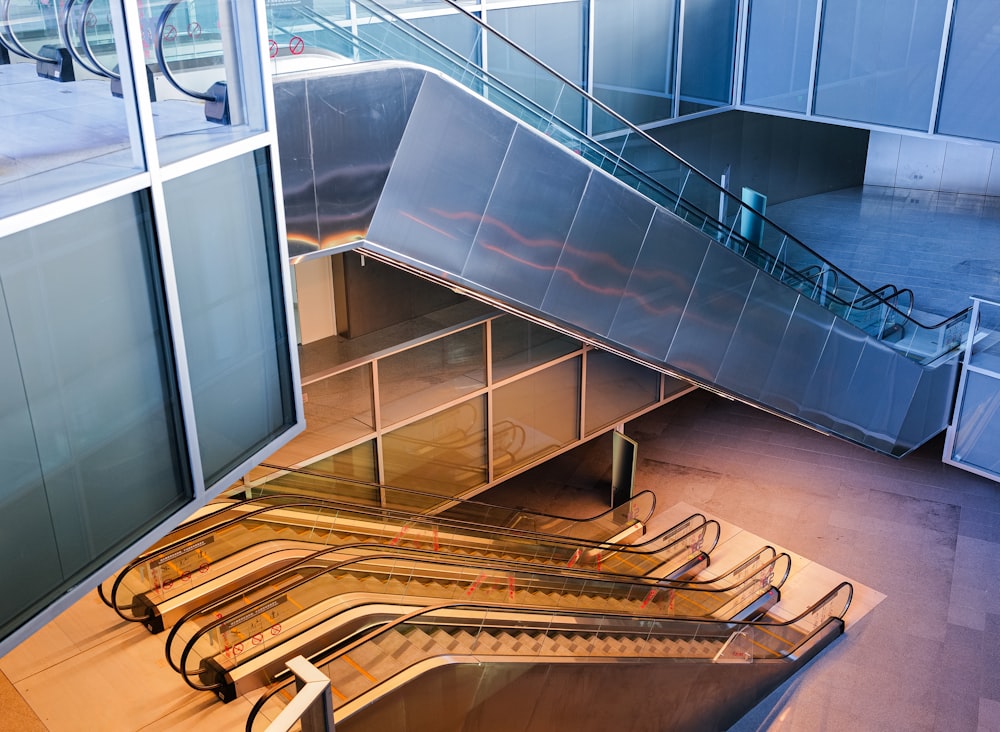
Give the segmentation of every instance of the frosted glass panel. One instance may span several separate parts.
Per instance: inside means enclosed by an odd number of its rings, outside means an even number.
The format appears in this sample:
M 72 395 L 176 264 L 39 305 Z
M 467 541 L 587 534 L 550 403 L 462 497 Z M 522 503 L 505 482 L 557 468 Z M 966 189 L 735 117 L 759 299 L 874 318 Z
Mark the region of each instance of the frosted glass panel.
M 181 453 L 181 429 L 162 307 L 159 275 L 154 263 L 148 210 L 140 196 L 116 200 L 0 240 L 0 474 L 0 550 L 7 559 L 0 567 L 0 637 L 5 636 L 30 615 L 191 498 L 191 483 Z
M 288 336 L 286 328 L 268 163 L 264 155 L 247 154 L 165 183 L 169 222 L 203 469 L 209 485 L 237 464 L 268 444 L 295 422 Z
M 997 41 L 997 0 L 960 0 L 955 8 L 938 124 L 939 133 L 1000 142 L 1000 126 L 996 123 L 1000 115 L 1000 75 L 997 71 L 1000 66 L 1000 45 Z
M 815 26 L 817 0 L 753 0 L 750 10 L 749 31 L 744 89 L 744 103 L 803 113 L 807 111 L 808 91 Z
M 921 130 L 926 130 L 929 124 L 947 0 L 838 0 L 825 3 L 820 48 L 815 108 L 816 114 L 846 119 Z

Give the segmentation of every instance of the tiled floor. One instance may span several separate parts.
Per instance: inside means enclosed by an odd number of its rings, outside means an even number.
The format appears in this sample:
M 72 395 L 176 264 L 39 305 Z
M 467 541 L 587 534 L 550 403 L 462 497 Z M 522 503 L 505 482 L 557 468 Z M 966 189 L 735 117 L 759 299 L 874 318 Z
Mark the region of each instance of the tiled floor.
M 939 440 L 899 462 L 804 429 L 745 406 L 698 392 L 629 424 L 628 433 L 639 441 L 638 488 L 655 490 L 661 512 L 683 503 L 722 519 L 731 534 L 753 534 L 799 555 L 800 579 L 821 565 L 867 586 L 866 616 L 850 620 L 846 635 L 743 719 L 736 730 L 1000 730 L 1000 485 L 941 464 Z M 92 594 L 0 661 L 13 688 L 0 681 L 0 729 L 103 730 L 240 729 L 248 707 L 244 699 L 225 706 L 188 688 L 165 666 L 161 639 L 118 621 Z M 943 196 L 918 213 L 913 195 L 874 190 L 833 194 L 774 207 L 775 216 L 795 230 L 794 215 L 811 224 L 813 246 L 871 284 L 892 281 L 914 287 L 919 308 L 944 315 L 964 306 L 970 292 L 996 296 L 1000 290 L 998 216 L 992 202 L 954 198 L 948 211 Z M 514 501 L 559 513 L 595 511 L 606 501 L 610 448 L 599 440 L 520 477 L 517 485 L 492 490 L 489 499 Z M 889 206 L 890 220 L 900 208 L 922 237 L 893 237 L 893 226 L 883 231 L 865 217 L 872 206 Z M 870 227 L 871 235 L 853 237 L 851 227 Z M 929 238 L 940 216 L 944 218 L 939 239 Z

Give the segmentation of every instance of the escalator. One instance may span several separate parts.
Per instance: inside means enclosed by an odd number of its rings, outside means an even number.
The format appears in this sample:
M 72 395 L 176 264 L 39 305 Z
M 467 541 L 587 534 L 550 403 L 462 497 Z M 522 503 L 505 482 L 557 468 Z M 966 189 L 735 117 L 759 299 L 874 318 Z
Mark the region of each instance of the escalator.
M 329 36 L 332 49 L 350 42 L 354 59 L 396 58 L 428 65 L 383 61 L 275 77 L 275 91 L 289 238 L 300 255 L 323 248 L 352 248 L 595 345 L 820 430 L 901 457 L 941 431 L 947 422 L 957 368 L 955 353 L 967 328 L 968 310 L 928 325 L 929 316 L 915 312 L 904 288 L 867 289 L 607 109 L 448 0 L 449 20 L 492 48 L 502 46 L 532 70 L 532 84 L 514 88 L 370 0 L 358 0 L 358 18 L 325 17 L 322 22 L 289 4 L 280 19 L 286 32 L 297 21 L 316 43 Z M 599 143 L 584 133 L 596 115 L 623 134 Z M 547 105 L 527 95 L 528 85 L 559 101 Z
M 213 691 L 226 702 L 268 683 L 283 672 L 286 660 L 297 655 L 314 655 L 423 606 L 459 601 L 483 601 L 521 608 L 555 607 L 570 611 L 627 613 L 636 616 L 681 616 L 744 620 L 760 617 L 780 599 L 779 590 L 790 572 L 790 558 L 766 546 L 723 575 L 706 582 L 643 581 L 636 578 L 565 570 L 560 572 L 516 563 L 446 558 L 426 552 L 386 552 L 380 547 L 371 547 L 367 556 L 347 558 L 333 549 L 289 571 L 275 573 L 233 595 L 197 609 L 176 624 L 167 640 L 166 659 L 194 689 Z
M 445 604 L 419 609 L 313 660 L 332 683 L 336 726 L 339 731 L 386 729 L 427 732 L 464 728 L 483 730 L 602 730 L 626 724 L 632 730 L 696 730 L 725 729 L 843 632 L 843 617 L 851 602 L 852 588 L 846 583 L 835 588 L 802 614 L 788 622 L 693 620 L 579 612 L 514 609 L 488 603 Z M 255 705 L 246 729 L 251 732 L 265 728 L 294 694 L 294 679 L 277 680 Z
M 719 540 L 719 524 L 697 513 L 641 544 L 628 545 L 533 532 L 299 497 L 272 496 L 240 503 L 179 528 L 177 538 L 169 537 L 130 563 L 101 589 L 101 597 L 125 620 L 142 623 L 152 632 L 160 632 L 193 608 L 234 592 L 260 577 L 296 563 L 328 547 L 363 544 L 430 549 L 435 552 L 564 567 L 590 567 L 612 573 L 677 578 L 707 565 L 709 553 Z M 628 510 L 620 515 L 627 520 L 606 538 L 624 540 L 640 525 L 628 518 Z

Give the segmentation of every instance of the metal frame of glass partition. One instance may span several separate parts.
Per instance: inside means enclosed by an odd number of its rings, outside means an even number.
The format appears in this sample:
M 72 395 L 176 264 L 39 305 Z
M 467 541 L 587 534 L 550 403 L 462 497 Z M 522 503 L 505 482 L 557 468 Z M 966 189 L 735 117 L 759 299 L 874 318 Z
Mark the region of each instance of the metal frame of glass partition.
M 953 413 L 946 431 L 943 462 L 1000 483 L 1000 453 L 997 448 L 1000 443 L 1000 337 L 994 332 L 989 332 L 980 326 L 984 312 L 991 316 L 991 322 L 995 322 L 1000 314 L 1000 300 L 972 296 L 972 313 Z
M 353 384 L 369 384 L 367 395 L 356 394 L 353 408 L 341 412 L 340 418 L 349 424 L 340 440 L 334 438 L 327 450 L 287 467 L 305 467 L 369 443 L 374 453 L 373 475 L 351 476 L 377 483 L 441 493 L 442 498 L 468 498 L 495 484 L 695 389 L 691 385 L 553 332 L 562 343 L 551 354 L 496 375 L 495 338 L 498 320 L 512 318 L 528 328 L 546 329 L 504 313 L 482 316 L 441 330 L 426 337 L 335 366 L 302 380 L 304 394 L 327 381 L 351 378 Z M 536 449 L 509 459 L 502 453 L 507 431 L 517 429 L 516 419 L 496 401 L 505 397 L 504 390 L 521 389 L 515 398 L 550 390 L 570 370 L 579 374 L 570 394 L 572 405 L 567 414 L 533 415 L 531 420 L 562 419 L 571 424 L 572 433 L 550 443 L 535 443 Z M 396 359 L 408 360 L 415 352 L 433 347 L 442 364 L 440 372 L 426 375 L 433 381 L 443 374 L 453 378 L 440 380 L 436 398 L 431 388 L 420 382 L 419 367 L 404 375 L 406 395 L 421 391 L 419 407 L 402 414 L 394 401 L 386 399 L 383 375 L 386 363 Z M 620 359 L 623 380 L 633 396 L 626 409 L 612 416 L 603 408 L 599 422 L 588 421 L 588 361 L 598 357 L 606 374 L 606 358 Z M 458 376 L 446 359 L 463 357 L 451 347 L 464 341 L 482 341 L 484 383 L 468 385 L 455 397 L 456 381 L 464 378 L 464 364 L 460 364 Z M 395 446 L 409 454 L 440 455 L 440 467 L 452 476 L 472 474 L 473 478 L 435 481 L 431 472 L 406 474 L 393 452 Z M 632 369 L 643 368 L 651 380 L 649 398 L 639 403 Z M 458 410 L 471 411 L 471 423 L 463 435 L 461 429 L 435 430 L 436 425 L 451 422 Z M 246 477 L 245 482 L 251 485 L 265 484 L 273 474 Z M 482 455 L 483 463 L 469 465 L 468 454 Z M 324 411 L 324 430 L 330 435 L 329 411 Z M 350 399 L 341 387 L 329 392 Z M 307 417 L 314 400 L 306 399 Z M 539 380 L 539 387 L 532 390 L 531 380 Z M 539 428 L 536 422 L 522 429 Z M 280 461 L 280 453 L 269 461 Z M 420 426 L 430 425 L 422 434 Z M 395 409 L 397 416 L 386 417 Z M 421 434 L 434 435 L 422 440 Z

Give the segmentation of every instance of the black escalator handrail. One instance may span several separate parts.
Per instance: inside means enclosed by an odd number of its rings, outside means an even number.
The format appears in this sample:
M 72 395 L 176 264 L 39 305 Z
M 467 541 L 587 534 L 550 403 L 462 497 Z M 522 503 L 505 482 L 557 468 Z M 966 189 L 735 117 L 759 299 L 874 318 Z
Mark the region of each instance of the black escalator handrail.
M 10 8 L 11 0 L 3 0 L 0 17 L 0 24 L 7 29 L 8 36 L 5 40 L 4 45 L 12 52 L 16 54 L 36 61 L 37 62 L 48 63 L 52 60 L 36 54 L 27 49 L 20 41 L 17 37 L 10 20 Z
M 538 565 L 523 565 L 512 567 L 502 561 L 467 558 L 459 559 L 415 550 L 416 557 L 402 556 L 403 561 L 460 569 L 492 569 L 512 576 L 519 574 L 534 579 L 523 590 L 529 589 L 537 591 L 565 591 L 567 581 L 574 579 L 587 583 L 606 582 L 616 589 L 627 587 L 641 588 L 640 595 L 653 589 L 667 589 L 684 590 L 715 595 L 730 593 L 748 583 L 748 577 L 731 586 L 710 588 L 689 586 L 683 583 L 663 581 L 644 581 L 640 578 L 619 575 L 579 576 L 552 571 Z M 341 571 L 355 565 L 381 560 L 396 562 L 402 558 L 394 549 L 390 552 L 377 552 L 370 555 L 353 557 L 335 562 L 316 574 L 301 578 L 241 608 L 241 612 L 251 613 L 258 608 L 265 607 L 277 597 L 285 595 L 323 575 Z M 187 642 L 176 666 L 170 657 L 170 644 L 181 621 L 176 624 L 165 644 L 168 664 L 183 677 L 191 688 L 202 691 L 215 691 L 221 684 L 210 685 L 192 680 L 186 670 L 188 658 L 202 638 L 227 624 L 229 618 L 220 616 L 198 629 Z M 300 568 L 307 562 L 300 562 L 282 569 L 230 595 L 188 615 L 210 612 L 259 587 L 276 581 L 280 576 Z M 337 549 L 364 547 L 378 550 L 380 545 L 354 544 Z M 373 576 L 386 570 L 360 568 L 361 572 Z M 788 555 L 780 555 L 754 572 L 759 572 Z M 309 557 L 307 561 L 314 561 L 332 550 L 324 550 Z M 278 645 L 295 641 L 295 635 L 282 639 Z M 518 603 L 518 609 L 537 607 Z M 408 600 L 413 596 L 406 594 L 397 599 Z M 504 608 L 514 607 L 505 603 Z
M 487 613 L 492 611 L 495 620 L 503 611 L 512 612 L 510 607 L 493 603 L 466 603 L 444 603 L 427 607 L 405 614 L 361 635 L 346 645 L 312 655 L 308 660 L 315 665 L 322 665 L 355 651 L 377 637 L 417 618 L 444 610 L 469 608 Z M 734 624 L 723 621 L 707 621 L 703 619 L 687 619 L 668 616 L 661 618 L 653 616 L 643 616 L 639 619 L 644 623 L 643 633 L 649 633 L 649 623 L 662 619 L 682 626 L 689 623 L 703 626 L 711 622 L 721 628 L 731 627 L 767 629 L 792 626 L 801 622 L 837 596 L 844 587 L 848 588 L 848 598 L 842 610 L 830 614 L 825 622 L 819 623 L 813 631 L 804 635 L 800 645 L 819 632 L 832 619 L 837 618 L 841 620 L 849 608 L 853 594 L 853 586 L 848 582 L 843 582 L 795 618 L 781 622 L 757 621 L 743 621 Z M 295 683 L 295 679 L 281 676 L 269 685 L 251 709 L 245 728 L 247 732 L 253 732 L 253 724 L 265 704 L 274 696 Z M 533 613 L 550 617 L 556 614 L 584 619 L 600 619 L 612 617 L 629 619 L 636 616 L 613 613 L 592 613 L 584 611 L 564 612 L 556 610 Z M 789 657 L 795 648 L 776 651 L 779 660 Z M 516 611 L 522 614 L 532 614 L 532 610 Z
M 761 212 L 748 205 L 644 131 L 551 67 L 546 64 L 508 37 L 498 31 L 454 0 L 441 0 L 482 28 L 485 32 L 493 34 L 535 64 L 584 97 L 587 101 L 613 117 L 633 134 L 637 134 L 695 174 L 711 187 L 741 208 L 750 211 L 771 227 L 794 242 L 816 259 L 827 264 L 831 269 L 843 275 L 865 293 L 881 299 L 868 288 L 838 268 L 798 239 L 770 220 Z M 948 323 L 970 311 L 971 307 L 945 318 L 935 325 L 923 324 L 898 310 L 890 303 L 882 301 L 887 307 L 898 312 L 900 316 L 924 329 L 934 329 Z
M 621 507 L 613 508 L 591 517 L 577 518 L 526 509 L 522 507 L 505 507 L 476 500 L 445 496 L 409 488 L 403 488 L 347 477 L 333 476 L 303 468 L 294 468 L 278 466 L 267 462 L 259 464 L 262 467 L 294 474 L 301 474 L 333 481 L 377 489 L 382 488 L 387 488 L 394 492 L 426 498 L 430 498 L 447 503 L 468 504 L 486 507 L 490 509 L 512 510 L 548 519 L 570 521 L 595 521 L 615 512 Z M 636 519 L 643 523 L 649 520 L 655 511 L 656 501 L 656 495 L 651 490 L 647 489 L 635 494 L 630 500 L 634 500 L 638 497 L 648 495 L 652 500 L 651 507 L 646 517 Z
M 145 553 L 133 560 L 121 570 L 113 583 L 109 598 L 105 598 L 102 591 L 102 599 L 123 619 L 130 622 L 141 622 L 147 618 L 125 616 L 121 610 L 127 606 L 119 605 L 117 598 L 119 587 L 130 572 L 159 556 L 165 556 L 180 546 L 194 542 L 215 532 L 268 512 L 298 508 L 325 508 L 332 511 L 358 514 L 384 520 L 388 518 L 400 520 L 404 524 L 424 523 L 459 530 L 463 529 L 526 539 L 542 540 L 547 544 L 562 547 L 569 551 L 581 551 L 585 550 L 606 551 L 612 547 L 614 551 L 641 554 L 651 554 L 661 550 L 642 551 L 641 547 L 654 541 L 657 537 L 638 545 L 639 549 L 632 545 L 619 545 L 584 539 L 571 539 L 554 535 L 458 521 L 449 521 L 425 515 L 375 509 L 317 499 L 302 499 L 263 507 L 186 535 L 182 538 L 158 547 L 155 551 Z
M 108 78 L 115 80 L 120 80 L 120 74 L 105 66 L 96 56 L 87 36 L 87 30 L 86 21 L 94 0 L 85 0 L 80 12 L 78 32 L 84 53 L 91 62 L 99 69 L 101 74 Z M 70 0 L 71 3 L 76 0 Z
M 191 610 L 177 620 L 168 633 L 165 642 L 166 659 L 171 668 L 183 675 L 183 662 L 189 654 L 190 647 L 181 652 L 182 663 L 174 664 L 171 652 L 175 637 L 184 624 L 201 615 L 211 614 L 239 597 L 247 595 L 262 587 L 276 583 L 281 577 L 324 560 L 324 556 L 360 549 L 373 551 L 370 555 L 350 557 L 341 561 L 332 558 L 322 564 L 322 571 L 289 585 L 284 585 L 272 595 L 260 598 L 254 605 L 265 604 L 273 597 L 284 594 L 322 574 L 336 571 L 352 564 L 381 559 L 406 559 L 456 567 L 495 570 L 539 576 L 636 585 L 640 585 L 645 589 L 655 588 L 719 593 L 732 592 L 746 582 L 746 578 L 723 586 L 718 585 L 744 566 L 739 565 L 728 572 L 710 580 L 675 580 L 614 573 L 575 567 L 571 568 L 483 557 L 451 555 L 413 547 L 384 545 L 367 542 L 356 542 L 326 547 L 265 575 L 231 593 Z M 790 558 L 786 553 L 776 554 L 754 570 L 755 575 L 769 566 L 776 566 L 784 557 L 789 560 L 782 576 L 770 582 L 770 586 L 780 588 L 790 572 Z M 211 627 L 205 625 L 187 643 L 188 648 Z M 772 547 L 764 547 L 757 555 L 768 549 L 775 551 Z
M 64 46 L 76 62 L 86 70 L 93 74 L 107 78 L 113 78 L 105 68 L 96 62 L 92 55 L 88 54 L 89 60 L 81 55 L 72 44 L 69 32 L 69 26 L 72 16 L 72 10 L 78 0 L 67 0 L 61 11 L 57 10 L 59 32 Z M 82 44 L 86 49 L 86 35 L 85 26 L 87 9 L 93 0 L 89 0 L 81 15 L 80 23 L 77 30 Z
M 156 58 L 163 75 L 170 85 L 183 94 L 202 101 L 211 102 L 216 101 L 215 97 L 207 93 L 194 91 L 186 88 L 178 81 L 170 70 L 163 51 L 164 37 L 168 19 L 177 6 L 187 0 L 170 0 L 165 6 L 157 21 L 154 47 Z

